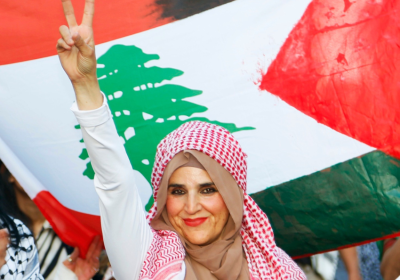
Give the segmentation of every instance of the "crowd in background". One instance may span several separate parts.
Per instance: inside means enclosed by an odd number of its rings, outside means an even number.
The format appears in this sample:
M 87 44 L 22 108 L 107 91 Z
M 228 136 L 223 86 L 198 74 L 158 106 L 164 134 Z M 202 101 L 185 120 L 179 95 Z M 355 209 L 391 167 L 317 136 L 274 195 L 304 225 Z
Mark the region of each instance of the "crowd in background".
M 43 279 L 56 280 L 79 279 L 108 280 L 113 278 L 112 271 L 106 253 L 102 248 L 102 241 L 97 237 L 90 246 L 86 259 L 79 258 L 79 249 L 70 247 L 59 238 L 43 215 L 18 182 L 0 160 L 0 279 Z M 400 274 L 400 240 L 394 238 L 370 243 L 359 246 L 313 256 L 296 260 L 298 264 L 306 274 L 309 280 L 395 280 Z M 32 277 L 36 272 L 37 278 Z
M 0 279 L 41 279 L 39 278 L 32 278 L 32 274 L 40 272 L 41 277 L 47 280 L 65 280 L 80 279 L 107 280 L 112 279 L 110 267 L 106 253 L 102 249 L 102 242 L 98 236 L 90 246 L 85 260 L 79 258 L 79 249 L 70 247 L 59 238 L 36 205 L 29 197 L 22 187 L 0 160 L 0 268 Z

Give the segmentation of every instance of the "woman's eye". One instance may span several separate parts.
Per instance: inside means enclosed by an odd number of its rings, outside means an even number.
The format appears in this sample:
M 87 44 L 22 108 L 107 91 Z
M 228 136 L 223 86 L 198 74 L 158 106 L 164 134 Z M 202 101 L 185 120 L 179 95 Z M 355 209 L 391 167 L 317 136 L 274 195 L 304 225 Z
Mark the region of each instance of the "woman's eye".
M 176 195 L 183 195 L 184 193 L 184 191 L 180 189 L 176 189 L 172 191 L 171 194 Z
M 212 187 L 209 187 L 204 189 L 200 192 L 204 194 L 210 194 L 218 191 L 216 189 Z

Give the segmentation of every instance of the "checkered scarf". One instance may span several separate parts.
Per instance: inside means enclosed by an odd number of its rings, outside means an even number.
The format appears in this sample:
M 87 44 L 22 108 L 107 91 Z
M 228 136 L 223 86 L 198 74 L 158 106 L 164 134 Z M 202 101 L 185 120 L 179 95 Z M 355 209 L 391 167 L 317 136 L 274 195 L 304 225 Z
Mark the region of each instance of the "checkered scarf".
M 244 212 L 241 230 L 243 249 L 245 253 L 250 273 L 253 280 L 273 280 L 284 279 L 307 280 L 303 273 L 288 255 L 275 244 L 273 230 L 266 215 L 246 192 L 247 182 L 247 170 L 246 155 L 235 138 L 226 129 L 213 124 L 197 121 L 193 121 L 184 124 L 165 137 L 158 146 L 152 176 L 153 194 L 155 202 L 147 217 L 149 223 L 154 218 L 157 212 L 157 195 L 162 177 L 165 169 L 170 160 L 178 153 L 185 150 L 196 150 L 202 152 L 218 162 L 232 175 L 244 193 Z M 154 237 L 142 269 L 140 279 L 170 279 L 180 272 L 182 262 L 185 257 L 185 250 L 178 236 L 175 232 L 163 230 L 153 231 Z

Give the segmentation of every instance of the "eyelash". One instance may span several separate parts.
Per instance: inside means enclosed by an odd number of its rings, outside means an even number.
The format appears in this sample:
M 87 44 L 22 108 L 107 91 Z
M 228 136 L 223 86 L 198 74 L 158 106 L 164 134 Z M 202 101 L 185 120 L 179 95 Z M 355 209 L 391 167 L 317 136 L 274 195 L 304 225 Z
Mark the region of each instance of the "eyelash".
M 204 189 L 200 192 L 202 193 L 207 190 L 210 190 L 204 193 L 207 194 L 218 192 L 217 191 L 215 188 L 212 187 L 208 187 Z
M 211 194 L 217 192 L 216 188 L 212 187 L 208 187 L 206 188 L 202 189 L 200 193 L 205 194 Z M 174 195 L 183 195 L 186 193 L 181 189 L 175 189 L 171 191 L 171 194 Z

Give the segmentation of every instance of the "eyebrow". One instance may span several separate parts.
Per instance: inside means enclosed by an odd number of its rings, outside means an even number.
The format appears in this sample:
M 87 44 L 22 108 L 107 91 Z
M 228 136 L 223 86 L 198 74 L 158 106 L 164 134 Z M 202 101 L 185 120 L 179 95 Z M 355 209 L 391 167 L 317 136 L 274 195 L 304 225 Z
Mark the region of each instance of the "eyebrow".
M 200 184 L 200 187 L 214 186 L 216 185 L 212 182 L 208 182 Z M 186 185 L 180 184 L 176 184 L 172 183 L 174 184 L 170 184 L 169 183 L 168 188 L 173 187 L 183 187 Z
M 216 185 L 212 182 L 207 182 L 199 185 L 201 186 L 199 187 L 213 186 L 214 186 Z
M 184 187 L 184 185 L 182 184 L 170 184 L 169 183 L 168 188 L 173 187 Z

